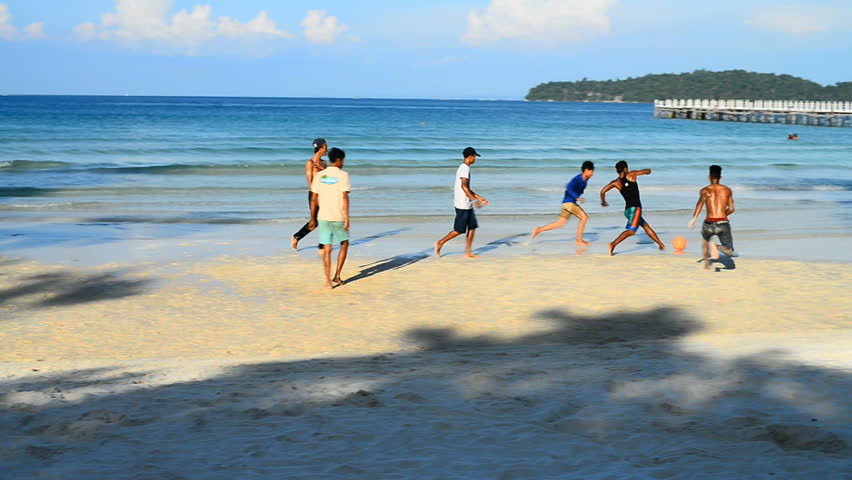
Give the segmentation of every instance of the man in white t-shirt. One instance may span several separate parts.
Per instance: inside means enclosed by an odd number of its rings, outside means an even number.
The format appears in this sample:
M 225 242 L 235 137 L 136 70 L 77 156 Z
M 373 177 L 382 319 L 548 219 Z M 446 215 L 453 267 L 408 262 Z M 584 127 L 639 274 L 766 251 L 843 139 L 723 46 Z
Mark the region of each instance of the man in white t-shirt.
M 471 190 L 470 185 L 470 166 L 474 164 L 479 155 L 473 147 L 466 147 L 463 152 L 464 161 L 457 169 L 454 186 L 454 204 L 456 215 L 453 230 L 437 242 L 434 249 L 435 255 L 440 257 L 441 249 L 446 242 L 462 234 L 467 234 L 466 243 L 465 258 L 478 258 L 478 255 L 473 254 L 471 249 L 475 231 L 478 226 L 473 207 L 479 208 L 488 205 L 488 201 Z
M 311 206 L 312 210 L 318 206 L 317 220 L 319 225 L 320 243 L 323 248 L 323 258 L 327 288 L 331 289 L 344 284 L 341 278 L 341 272 L 346 259 L 349 243 L 349 193 L 351 189 L 351 185 L 348 173 L 342 170 L 346 152 L 338 148 L 332 148 L 328 153 L 330 165 L 325 169 L 315 174 L 311 186 Z M 336 272 L 335 276 L 331 278 L 331 258 L 332 244 L 340 243 Z

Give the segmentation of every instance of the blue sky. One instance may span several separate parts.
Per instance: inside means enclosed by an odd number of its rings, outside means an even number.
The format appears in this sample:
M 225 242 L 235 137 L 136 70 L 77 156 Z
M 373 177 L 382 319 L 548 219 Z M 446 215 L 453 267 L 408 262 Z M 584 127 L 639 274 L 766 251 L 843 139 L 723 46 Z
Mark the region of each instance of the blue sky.
M 793 74 L 825 84 L 852 80 L 852 5 L 849 1 L 691 0 L 469 0 L 420 2 L 403 0 L 319 1 L 281 0 L 0 0 L 0 94 L 95 94 L 435 98 L 485 98 L 520 99 L 537 83 L 560 80 L 624 78 L 652 73 L 734 69 Z

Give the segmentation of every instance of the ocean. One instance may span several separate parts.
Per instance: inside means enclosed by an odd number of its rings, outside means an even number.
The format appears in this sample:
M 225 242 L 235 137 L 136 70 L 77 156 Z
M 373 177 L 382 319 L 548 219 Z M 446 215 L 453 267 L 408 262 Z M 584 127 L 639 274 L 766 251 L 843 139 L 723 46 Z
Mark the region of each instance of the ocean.
M 734 232 L 751 241 L 751 255 L 851 260 L 849 253 L 826 251 L 852 238 L 852 130 L 822 127 L 654 119 L 652 105 L 502 101 L 282 98 L 2 96 L 0 108 L 0 252 L 11 256 L 59 246 L 102 245 L 123 240 L 156 240 L 149 249 L 165 248 L 170 240 L 202 234 L 220 239 L 261 238 L 289 247 L 289 237 L 307 218 L 304 163 L 312 154 L 311 141 L 318 136 L 347 152 L 345 169 L 351 173 L 353 225 L 371 225 L 364 235 L 419 226 L 424 237 L 441 237 L 452 223 L 452 180 L 464 146 L 474 146 L 482 155 L 472 169 L 471 186 L 492 204 L 479 212 L 484 233 L 490 223 L 525 231 L 557 216 L 564 186 L 587 159 L 598 166 L 586 193 L 590 235 L 603 241 L 623 227 L 618 193 L 610 192 L 610 209 L 600 208 L 598 190 L 615 177 L 614 163 L 625 159 L 632 168 L 651 168 L 654 173 L 639 180 L 647 221 L 664 225 L 661 235 L 684 235 L 700 187 L 707 183 L 707 166 L 717 163 L 723 167 L 723 182 L 733 188 L 736 205 Z M 814 252 L 813 238 L 829 243 Z M 796 132 L 802 140 L 787 141 L 786 134 Z M 570 224 L 561 234 L 570 239 L 574 229 Z M 776 241 L 776 247 L 763 249 L 762 241 Z M 388 254 L 404 253 L 388 245 Z

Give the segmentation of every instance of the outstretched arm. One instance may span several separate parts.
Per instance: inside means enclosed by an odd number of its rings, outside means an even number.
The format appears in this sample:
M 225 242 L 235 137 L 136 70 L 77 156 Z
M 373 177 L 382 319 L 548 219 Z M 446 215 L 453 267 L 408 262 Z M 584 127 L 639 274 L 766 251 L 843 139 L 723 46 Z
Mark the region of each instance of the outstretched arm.
M 695 208 L 693 217 L 689 224 L 689 228 L 693 229 L 696 221 L 701 211 L 705 205 L 707 196 L 706 194 L 706 190 L 702 189 L 699 193 L 699 199 L 697 203 Z
M 631 171 L 628 175 L 635 177 L 641 175 L 648 175 L 652 173 L 652 169 L 641 169 L 643 170 Z
M 600 192 L 601 204 L 603 207 L 607 207 L 608 203 L 606 202 L 605 197 L 606 193 L 610 190 L 617 187 L 617 180 L 615 180 L 604 186 Z

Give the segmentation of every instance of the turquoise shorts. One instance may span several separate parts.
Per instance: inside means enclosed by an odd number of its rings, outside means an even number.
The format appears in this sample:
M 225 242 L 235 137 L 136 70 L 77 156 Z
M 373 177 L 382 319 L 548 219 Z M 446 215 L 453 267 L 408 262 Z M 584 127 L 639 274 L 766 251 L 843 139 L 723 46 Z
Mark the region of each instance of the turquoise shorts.
M 625 209 L 624 214 L 628 221 L 626 229 L 636 232 L 638 228 L 643 226 L 645 224 L 645 220 L 641 215 L 641 207 L 633 207 Z
M 320 239 L 319 238 L 319 243 L 323 245 L 331 245 L 344 242 L 349 241 L 349 235 L 348 231 L 344 229 L 344 221 L 333 221 L 319 220 L 318 223 Z

